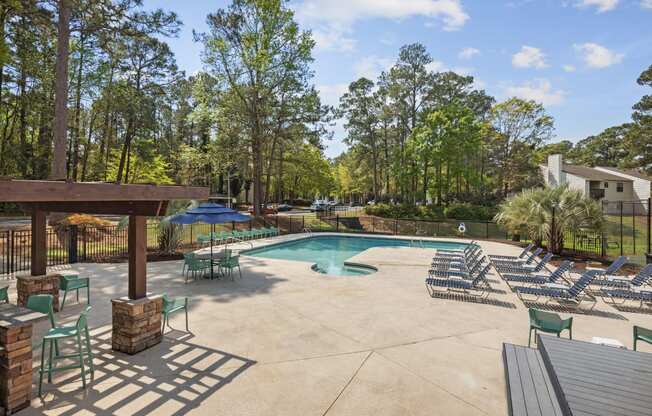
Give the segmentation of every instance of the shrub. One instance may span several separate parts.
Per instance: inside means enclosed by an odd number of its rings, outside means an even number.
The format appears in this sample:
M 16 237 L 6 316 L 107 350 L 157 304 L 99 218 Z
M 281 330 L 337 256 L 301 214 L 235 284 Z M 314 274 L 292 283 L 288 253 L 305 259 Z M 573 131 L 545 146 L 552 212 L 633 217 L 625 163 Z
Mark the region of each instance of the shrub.
M 495 215 L 498 210 L 494 207 L 478 205 L 474 205 L 469 203 L 454 203 L 444 208 L 444 214 L 446 218 L 460 220 L 473 220 L 490 221 Z

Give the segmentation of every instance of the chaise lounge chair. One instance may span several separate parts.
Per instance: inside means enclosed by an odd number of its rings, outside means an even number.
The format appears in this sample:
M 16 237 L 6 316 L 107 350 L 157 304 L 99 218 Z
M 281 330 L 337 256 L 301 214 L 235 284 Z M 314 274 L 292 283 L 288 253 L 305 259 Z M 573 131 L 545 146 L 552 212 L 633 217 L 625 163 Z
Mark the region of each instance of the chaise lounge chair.
M 514 265 L 526 265 L 530 264 L 543 252 L 543 248 L 537 248 L 526 257 L 519 259 L 504 259 L 498 258 L 496 259 L 492 258 L 492 262 L 497 265 L 497 264 Z
M 466 280 L 458 278 L 434 278 L 430 277 L 425 280 L 426 287 L 431 297 L 435 297 L 436 294 L 439 294 L 451 292 L 458 292 L 470 296 L 483 299 L 489 296 L 489 291 L 491 288 L 486 278 L 491 266 L 490 264 L 487 264 L 477 275 L 473 280 Z
M 551 283 L 556 283 L 564 277 L 562 276 L 573 268 L 574 264 L 572 261 L 565 260 L 558 266 L 556 270 L 549 275 L 542 275 L 538 274 L 536 275 L 528 274 L 507 274 L 501 275 L 511 288 L 511 283 L 515 282 L 536 285 L 543 285 Z
M 593 302 L 590 311 L 595 307 L 596 299 L 590 294 L 586 292 L 586 289 L 597 276 L 595 270 L 588 270 L 570 287 L 560 284 L 547 284 L 541 287 L 533 287 L 517 286 L 513 288 L 518 297 L 523 301 L 527 301 L 524 295 L 531 295 L 535 297 L 534 302 L 538 302 L 539 298 L 543 297 L 547 298 L 546 303 L 554 299 L 560 303 L 571 304 L 578 310 L 580 305 L 586 298 Z
M 642 307 L 644 302 L 652 302 L 652 288 L 649 290 L 642 290 L 641 288 L 648 284 L 652 283 L 652 264 L 649 264 L 641 270 L 631 281 L 623 279 L 616 279 L 610 280 L 610 287 L 602 288 L 598 293 L 606 303 L 614 305 L 621 305 L 628 301 L 635 301 L 639 302 L 639 307 Z M 602 285 L 605 286 L 603 281 Z
M 543 270 L 549 261 L 552 259 L 553 255 L 552 253 L 548 253 L 534 265 L 509 264 L 503 263 L 499 263 L 495 264 L 496 269 L 501 273 L 520 274 L 537 273 Z
M 518 256 L 500 255 L 489 255 L 489 256 L 492 260 L 496 260 L 498 261 L 502 260 L 507 261 L 515 260 L 524 259 L 529 251 L 533 248 L 534 248 L 534 243 L 529 243 Z

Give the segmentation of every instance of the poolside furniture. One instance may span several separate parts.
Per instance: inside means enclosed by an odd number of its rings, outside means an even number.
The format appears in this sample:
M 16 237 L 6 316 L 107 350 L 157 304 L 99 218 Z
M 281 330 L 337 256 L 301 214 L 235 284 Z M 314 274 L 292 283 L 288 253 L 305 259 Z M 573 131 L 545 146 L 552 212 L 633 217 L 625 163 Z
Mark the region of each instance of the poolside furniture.
M 468 262 L 446 263 L 435 263 L 437 262 L 431 264 L 431 270 L 440 271 L 455 271 L 460 272 L 465 274 L 469 274 L 472 270 L 476 270 L 481 266 L 485 264 L 486 257 L 480 257 L 482 258 L 475 259 Z
M 523 301 L 528 300 L 523 295 L 531 295 L 535 297 L 534 301 L 537 302 L 540 297 L 546 297 L 546 305 L 550 300 L 555 300 L 561 303 L 569 304 L 578 309 L 585 299 L 589 299 L 592 303 L 591 310 L 595 307 L 596 299 L 585 290 L 596 277 L 595 271 L 588 270 L 570 287 L 560 284 L 546 284 L 540 287 L 535 287 L 515 286 L 513 289 L 519 298 Z
M 8 292 L 8 286 L 5 286 L 0 288 L 0 302 L 9 303 Z
M 616 277 L 615 274 L 620 268 L 626 264 L 628 260 L 628 256 L 620 256 L 611 263 L 607 269 L 592 269 L 602 278 Z
M 50 329 L 43 338 L 41 357 L 41 365 L 39 371 L 39 377 L 38 394 L 40 398 L 42 394 L 42 389 L 43 375 L 47 374 L 48 382 L 52 383 L 52 373 L 59 371 L 64 371 L 79 368 L 81 372 L 83 387 L 86 388 L 86 367 L 84 361 L 88 359 L 88 364 L 92 378 L 94 374 L 93 358 L 87 321 L 87 315 L 91 308 L 88 304 L 82 312 L 74 325 L 62 326 Z M 56 347 L 56 343 L 66 339 L 74 339 L 76 349 L 75 353 L 69 354 L 53 354 L 53 343 Z M 68 364 L 58 367 L 55 366 L 55 361 L 61 359 L 76 359 L 77 363 Z M 46 349 L 49 345 L 49 350 L 46 369 Z M 85 342 L 82 344 L 82 334 L 85 338 Z
M 437 259 L 441 259 L 445 260 L 448 259 L 453 261 L 455 260 L 468 258 L 479 255 L 483 252 L 479 246 L 475 246 L 468 251 L 455 253 L 447 252 L 443 253 L 437 252 L 433 258 L 433 260 Z
M 514 264 L 519 265 L 517 264 L 527 265 L 532 263 L 536 258 L 538 256 L 543 252 L 543 248 L 538 248 L 531 252 L 527 257 L 519 259 L 511 259 L 495 258 L 497 259 L 492 258 L 492 262 L 495 264 Z
M 552 259 L 553 255 L 552 253 L 547 253 L 539 262 L 534 265 L 528 265 L 497 263 L 494 264 L 496 268 L 501 274 L 504 273 L 518 274 L 537 273 L 543 270 L 549 261 Z
M 598 285 L 602 286 L 598 293 L 606 303 L 614 305 L 620 305 L 630 300 L 639 302 L 639 307 L 642 307 L 644 302 L 652 302 L 652 287 L 647 290 L 641 289 L 647 284 L 652 283 L 652 264 L 648 264 L 631 280 L 623 278 L 609 278 L 598 281 Z
M 68 292 L 72 291 L 76 291 L 76 297 L 78 303 L 79 301 L 79 290 L 85 288 L 87 293 L 87 305 L 90 304 L 90 278 L 80 278 L 78 274 L 74 272 L 67 274 L 64 272 L 59 274 L 61 275 L 60 282 L 60 290 L 64 290 L 64 294 L 60 309 L 63 310 Z
M 161 332 L 163 335 L 165 326 L 167 323 L 168 328 L 173 329 L 169 323 L 169 317 L 170 315 L 180 311 L 185 311 L 185 317 L 186 331 L 189 332 L 188 321 L 188 303 L 189 299 L 186 297 L 182 297 L 171 299 L 166 292 L 163 296 L 163 306 L 162 311 L 163 319 L 162 323 Z
M 652 330 L 648 329 L 638 326 L 633 326 L 633 348 L 635 352 L 637 349 L 637 341 L 641 340 L 649 344 L 652 344 Z
M 644 267 L 631 279 L 624 276 L 606 276 L 603 278 L 598 278 L 592 282 L 592 285 L 606 286 L 611 287 L 620 287 L 631 288 L 632 286 L 639 287 L 645 284 L 652 282 L 652 264 L 649 264 Z
M 534 247 L 534 243 L 529 243 L 518 256 L 498 255 L 490 255 L 489 257 L 493 260 L 504 260 L 508 261 L 513 260 L 517 260 L 525 258 L 526 254 Z
M 475 240 L 472 240 L 467 246 L 462 249 L 437 249 L 437 254 L 441 254 L 448 253 L 454 254 L 467 253 L 476 248 L 479 248 Z
M 572 269 L 574 265 L 572 261 L 565 260 L 558 266 L 556 270 L 549 275 L 533 275 L 529 273 L 517 274 L 503 274 L 501 275 L 508 285 L 515 282 L 536 285 L 544 285 L 550 283 L 557 283 L 557 281 L 563 278 L 563 275 Z
M 450 292 L 458 292 L 470 296 L 483 299 L 489 296 L 489 291 L 491 288 L 486 279 L 486 276 L 491 266 L 488 263 L 477 275 L 472 281 L 462 279 L 453 277 L 451 278 L 434 278 L 430 277 L 424 280 L 426 287 L 431 297 L 435 297 L 435 295 Z
M 197 243 L 203 246 L 211 244 L 211 239 L 210 235 L 205 235 L 201 234 L 197 236 Z
M 218 265 L 218 274 L 219 274 L 226 270 L 233 281 L 233 269 L 237 268 L 239 273 L 239 277 L 242 278 L 239 262 L 239 255 L 233 255 L 232 250 L 226 249 L 224 252 L 224 256 L 219 260 Z
M 433 265 L 440 264 L 463 264 L 472 263 L 478 260 L 482 256 L 482 252 L 478 251 L 466 256 L 460 257 L 435 257 L 431 260 Z
M 191 273 L 193 280 L 196 280 L 198 273 L 202 278 L 206 272 L 211 268 L 211 259 L 199 259 L 195 253 L 184 253 L 184 260 L 185 280 L 186 284 Z
M 35 295 L 32 295 L 28 298 L 26 306 L 27 309 L 47 315 L 51 325 L 51 328 L 56 328 L 53 306 L 53 296 L 46 294 L 39 294 Z M 55 343 L 55 349 L 56 355 L 59 355 L 59 350 L 57 341 Z
M 537 331 L 556 334 L 558 338 L 564 330 L 569 330 L 569 339 L 572 339 L 572 326 L 573 318 L 562 319 L 558 314 L 539 310 L 532 308 L 528 308 L 530 323 L 528 341 L 528 348 L 531 344 L 532 333 L 534 330 L 535 340 L 536 341 Z
M 442 266 L 432 267 L 429 271 L 429 277 L 456 277 L 468 279 L 470 278 L 474 278 L 476 274 L 480 271 L 483 266 L 484 262 L 482 261 L 476 261 L 472 266 L 467 269 L 458 269 Z

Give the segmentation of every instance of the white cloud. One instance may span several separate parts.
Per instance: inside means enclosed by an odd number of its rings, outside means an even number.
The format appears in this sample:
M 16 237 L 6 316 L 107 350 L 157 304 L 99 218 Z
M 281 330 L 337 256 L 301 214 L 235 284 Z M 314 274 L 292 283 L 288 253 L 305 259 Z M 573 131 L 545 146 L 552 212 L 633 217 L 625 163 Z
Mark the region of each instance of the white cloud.
M 357 77 L 365 77 L 371 80 L 375 80 L 383 71 L 388 71 L 394 63 L 394 59 L 378 57 L 374 55 L 364 57 L 355 63 L 353 68 Z
M 576 3 L 578 7 L 596 7 L 598 13 L 603 13 L 615 9 L 619 2 L 619 0 L 580 0 Z
M 462 5 L 461 0 L 348 0 L 344 1 L 326 0 L 304 0 L 296 5 L 296 14 L 299 21 L 313 29 L 318 48 L 325 49 L 350 50 L 356 43 L 351 36 L 354 24 L 362 20 L 382 18 L 389 19 L 402 19 L 411 17 L 420 16 L 441 21 L 443 25 L 443 29 L 448 31 L 457 30 L 464 26 L 469 18 Z
M 641 2 L 640 4 L 642 8 L 648 9 L 652 9 L 652 0 L 641 0 Z
M 567 65 L 563 65 L 563 67 L 562 67 L 565 72 L 573 72 L 577 69 L 576 68 L 574 65 L 566 64 Z
M 433 61 L 425 66 L 426 70 L 432 72 L 443 72 L 447 70 L 446 66 L 443 62 L 434 60 Z
M 324 85 L 320 85 L 316 87 L 319 92 L 320 97 L 322 104 L 330 105 L 335 107 L 339 105 L 339 100 L 342 95 L 348 91 L 348 84 L 344 83 L 338 83 L 340 84 Z
M 538 48 L 533 47 L 524 45 L 519 52 L 513 55 L 512 59 L 512 63 L 514 67 L 521 68 L 531 68 L 531 67 L 539 69 L 547 67 L 545 59 L 545 54 Z
M 620 63 L 624 56 L 624 54 L 616 53 L 601 45 L 594 43 L 585 43 L 583 44 L 577 44 L 573 46 L 581 55 L 586 65 L 592 68 L 605 68 Z
M 505 89 L 506 96 L 513 96 L 528 100 L 533 100 L 542 104 L 550 106 L 561 104 L 563 101 L 566 93 L 562 90 L 558 89 L 554 90 L 549 80 L 545 79 L 536 79 L 531 81 L 527 81 L 519 85 L 508 85 Z
M 470 47 L 468 47 L 463 49 L 459 52 L 458 57 L 460 59 L 468 60 L 473 58 L 475 55 L 479 55 L 480 54 L 480 50 L 476 48 Z

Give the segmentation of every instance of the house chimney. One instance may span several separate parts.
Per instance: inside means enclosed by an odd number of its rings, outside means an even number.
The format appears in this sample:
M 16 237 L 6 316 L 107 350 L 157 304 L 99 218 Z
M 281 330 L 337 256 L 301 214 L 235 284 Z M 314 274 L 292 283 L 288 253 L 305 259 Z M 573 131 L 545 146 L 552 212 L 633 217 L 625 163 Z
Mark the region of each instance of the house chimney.
M 563 160 L 563 156 L 560 154 L 553 154 L 548 156 L 548 184 L 553 187 L 559 186 L 563 183 L 562 178 Z

